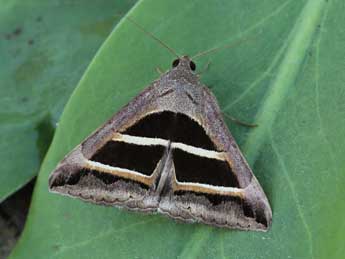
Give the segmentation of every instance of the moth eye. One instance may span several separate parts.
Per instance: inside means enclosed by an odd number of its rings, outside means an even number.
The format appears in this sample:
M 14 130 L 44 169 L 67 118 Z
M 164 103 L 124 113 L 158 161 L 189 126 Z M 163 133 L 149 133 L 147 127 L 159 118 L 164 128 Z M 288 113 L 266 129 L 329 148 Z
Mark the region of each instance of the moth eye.
M 189 64 L 192 71 L 195 71 L 196 67 L 196 64 L 192 61 L 190 61 L 190 64 Z
M 173 67 L 177 67 L 180 61 L 179 59 L 175 59 L 172 64 Z

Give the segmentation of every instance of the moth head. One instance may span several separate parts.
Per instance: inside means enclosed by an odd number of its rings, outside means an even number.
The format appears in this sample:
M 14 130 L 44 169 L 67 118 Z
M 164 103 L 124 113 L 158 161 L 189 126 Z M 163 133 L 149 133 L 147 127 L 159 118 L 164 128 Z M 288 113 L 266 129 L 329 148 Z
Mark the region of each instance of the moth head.
M 172 62 L 172 68 L 188 70 L 193 71 L 197 70 L 196 69 L 196 65 L 190 57 L 186 56 L 183 56 L 176 59 Z

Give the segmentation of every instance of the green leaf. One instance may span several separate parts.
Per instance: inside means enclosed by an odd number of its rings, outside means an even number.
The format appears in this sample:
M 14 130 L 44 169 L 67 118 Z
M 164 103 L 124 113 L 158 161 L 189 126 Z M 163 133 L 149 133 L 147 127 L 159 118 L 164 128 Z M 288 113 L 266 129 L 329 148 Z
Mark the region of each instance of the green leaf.
M 124 211 L 115 208 L 92 205 L 76 200 L 48 193 L 47 176 L 65 154 L 158 76 L 155 72 L 157 65 L 167 70 L 174 57 L 167 51 L 127 21 L 122 22 L 108 39 L 92 63 L 66 107 L 49 153 L 42 167 L 26 228 L 12 258 L 35 258 L 43 255 L 47 258 L 291 258 L 342 258 L 345 251 L 343 244 L 345 225 L 343 221 L 345 209 L 345 179 L 344 175 L 345 137 L 345 92 L 343 87 L 345 62 L 343 1 L 310 1 L 257 1 L 249 3 L 239 0 L 210 2 L 205 0 L 191 1 L 171 1 L 148 0 L 139 2 L 129 15 L 148 30 L 182 54 L 193 54 L 203 50 L 224 45 L 248 37 L 253 39 L 236 47 L 223 50 L 196 60 L 199 69 L 211 60 L 210 69 L 202 75 L 202 82 L 211 87 L 224 111 L 242 120 L 258 123 L 258 128 L 250 129 L 231 124 L 230 128 L 268 197 L 273 208 L 273 225 L 268 233 L 235 231 L 210 227 L 198 224 L 181 224 L 158 215 L 146 215 Z
M 132 5 L 133 1 L 112 1 L 102 0 L 95 3 L 91 1 L 45 1 L 29 0 L 25 1 L 15 0 L 10 1 L 0 0 L 0 54 L 1 58 L 0 67 L 0 132 L 1 136 L 0 147 L 0 202 L 23 185 L 37 174 L 42 159 L 50 143 L 57 121 L 68 98 L 96 51 L 124 12 Z

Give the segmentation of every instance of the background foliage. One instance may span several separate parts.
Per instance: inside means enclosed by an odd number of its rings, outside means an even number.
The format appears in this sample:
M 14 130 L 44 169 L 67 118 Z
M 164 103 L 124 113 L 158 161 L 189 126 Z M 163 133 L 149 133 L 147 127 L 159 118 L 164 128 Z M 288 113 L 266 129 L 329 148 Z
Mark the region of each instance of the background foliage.
M 38 173 L 39 167 L 50 143 L 58 120 L 65 104 L 93 56 L 119 19 L 134 3 L 134 1 L 62 1 L 48 0 L 50 1 L 30 0 L 23 1 L 17 0 L 0 0 L 0 132 L 1 136 L 0 147 L 0 202 L 26 183 Z
M 39 175 L 28 221 L 23 235 L 11 258 L 85 258 L 201 258 L 210 257 L 233 258 L 341 258 L 344 253 L 343 241 L 345 224 L 340 219 L 344 218 L 345 206 L 343 200 L 345 189 L 344 169 L 345 109 L 344 73 L 345 63 L 344 1 L 265 0 L 252 2 L 240 0 L 215 1 L 211 6 L 207 0 L 181 1 L 142 0 L 129 12 L 132 18 L 182 54 L 193 54 L 199 51 L 223 45 L 247 36 L 255 36 L 254 40 L 197 60 L 199 68 L 211 60 L 210 69 L 203 75 L 202 82 L 211 87 L 224 111 L 241 119 L 258 123 L 260 127 L 249 129 L 233 125 L 229 126 L 269 198 L 273 211 L 273 226 L 267 233 L 233 231 L 205 226 L 180 224 L 160 216 L 136 214 L 109 207 L 97 206 L 47 193 L 47 177 L 62 157 L 85 137 L 125 104 L 156 77 L 155 67 L 160 66 L 167 70 L 173 58 L 168 52 L 126 20 L 122 20 L 95 56 L 67 105 Z

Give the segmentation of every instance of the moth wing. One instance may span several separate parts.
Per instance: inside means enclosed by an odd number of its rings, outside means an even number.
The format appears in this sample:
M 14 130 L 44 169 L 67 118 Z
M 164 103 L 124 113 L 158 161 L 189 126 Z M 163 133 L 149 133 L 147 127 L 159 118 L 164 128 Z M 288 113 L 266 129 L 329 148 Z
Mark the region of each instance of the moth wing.
M 178 147 L 172 148 L 173 172 L 171 179 L 169 191 L 163 194 L 159 206 L 159 211 L 173 218 L 189 222 L 200 222 L 221 227 L 226 227 L 247 230 L 257 230 L 266 231 L 271 224 L 272 212 L 266 196 L 260 185 L 240 151 L 225 123 L 216 99 L 210 91 L 205 87 L 200 101 L 203 105 L 199 113 L 191 113 L 187 110 L 185 115 L 189 116 L 201 126 L 215 147 L 217 153 L 208 153 L 202 150 L 192 154 Z M 214 152 L 215 150 L 208 150 Z
M 160 168 L 162 165 L 162 159 L 165 155 L 165 147 L 160 145 L 136 145 L 125 140 L 120 133 L 148 113 L 152 112 L 155 108 L 156 83 L 154 81 L 153 85 L 147 88 L 137 96 L 102 126 L 98 129 L 67 155 L 58 165 L 49 177 L 49 187 L 50 191 L 70 196 L 95 203 L 125 207 L 129 209 L 147 211 L 152 211 L 156 210 L 158 203 L 158 196 L 154 191 L 157 177 L 159 177 Z

